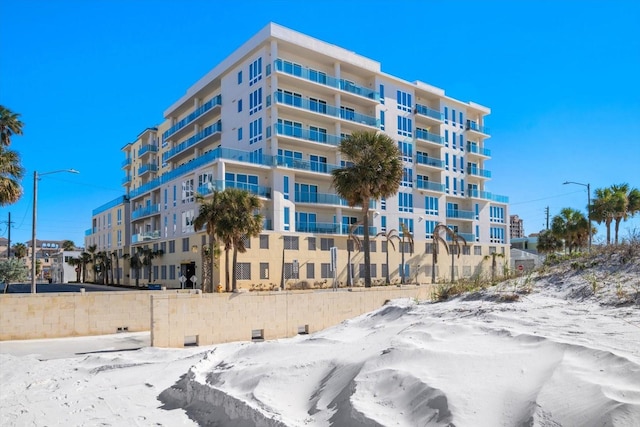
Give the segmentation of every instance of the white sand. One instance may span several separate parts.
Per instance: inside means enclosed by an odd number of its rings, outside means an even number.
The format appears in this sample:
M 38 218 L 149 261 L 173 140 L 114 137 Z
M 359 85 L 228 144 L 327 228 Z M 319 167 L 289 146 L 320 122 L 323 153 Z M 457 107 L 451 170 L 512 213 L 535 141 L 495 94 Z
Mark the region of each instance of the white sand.
M 441 303 L 396 300 L 381 309 L 312 335 L 261 343 L 239 343 L 174 350 L 148 348 L 148 334 L 123 334 L 118 336 L 0 343 L 0 425 L 5 426 L 149 426 L 153 425 L 292 426 L 640 426 L 640 307 L 635 293 L 640 286 L 638 263 L 630 267 L 584 272 L 561 271 L 533 281 L 534 291 L 513 302 L 501 302 L 495 297 L 513 289 L 513 282 L 485 292 Z M 594 297 L 590 282 L 596 276 L 599 288 Z M 526 279 L 515 282 L 521 290 Z M 90 354 L 75 355 L 79 348 Z M 616 306 L 622 300 L 634 302 Z

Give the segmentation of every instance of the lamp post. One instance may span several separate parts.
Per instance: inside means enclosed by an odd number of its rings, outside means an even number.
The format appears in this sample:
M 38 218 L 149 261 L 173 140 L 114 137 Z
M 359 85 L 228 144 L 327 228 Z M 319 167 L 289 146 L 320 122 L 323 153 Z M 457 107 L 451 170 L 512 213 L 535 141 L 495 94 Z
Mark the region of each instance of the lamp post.
M 39 177 L 40 176 L 63 172 L 76 173 L 74 174 L 80 173 L 76 170 L 72 169 L 65 169 L 61 170 L 57 170 L 38 174 L 38 172 L 34 170 L 33 199 L 32 226 L 32 243 L 31 266 L 31 293 L 36 293 L 36 230 L 37 208 L 37 185 Z
M 592 225 L 590 207 L 591 203 L 590 202 L 590 185 L 588 182 L 587 184 L 569 181 L 565 181 L 562 185 L 570 184 L 574 184 L 583 186 L 587 188 L 588 202 L 587 209 L 588 209 L 589 231 L 589 237 L 588 250 L 590 254 L 591 252 L 592 240 Z

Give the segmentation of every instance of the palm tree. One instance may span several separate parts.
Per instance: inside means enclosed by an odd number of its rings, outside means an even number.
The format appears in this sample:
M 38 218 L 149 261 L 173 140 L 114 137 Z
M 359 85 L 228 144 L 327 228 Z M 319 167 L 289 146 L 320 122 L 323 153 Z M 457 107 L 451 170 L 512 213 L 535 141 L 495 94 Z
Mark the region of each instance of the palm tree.
M 18 243 L 13 246 L 13 248 L 14 256 L 19 259 L 25 258 L 27 256 L 28 250 L 27 246 L 23 243 Z
M 450 235 L 452 241 L 449 245 L 451 249 L 451 247 L 456 247 L 457 258 L 460 258 L 462 246 L 466 247 L 467 245 L 466 239 L 458 234 L 457 232 L 447 227 L 450 231 L 449 235 Z M 451 265 L 451 282 L 455 284 L 455 257 L 454 251 L 450 251 L 451 255 L 452 264 Z M 460 243 L 463 242 L 463 245 Z
M 556 215 L 552 220 L 552 225 L 551 229 L 554 235 L 559 238 L 564 240 L 565 244 L 568 248 L 570 253 L 574 250 L 585 246 L 588 240 L 589 226 L 588 221 L 581 212 L 570 208 L 565 208 L 561 210 L 560 215 Z
M 224 213 L 221 204 L 222 194 L 218 191 L 213 191 L 211 195 L 205 199 L 202 195 L 196 195 L 196 201 L 200 204 L 198 216 L 194 218 L 194 230 L 200 230 L 206 227 L 206 233 L 209 239 L 209 243 L 208 254 L 215 255 L 218 244 L 217 240 L 218 234 L 218 226 L 220 219 Z M 213 290 L 213 286 L 215 263 L 212 258 L 209 264 L 210 270 L 209 276 L 211 281 L 209 289 Z M 203 279 L 203 291 L 207 288 Z M 230 290 L 227 282 L 227 292 Z
M 401 223 L 402 235 L 401 241 L 402 245 L 401 250 L 401 261 L 402 265 L 401 282 L 402 284 L 406 284 L 406 278 L 405 257 L 405 239 L 409 243 L 410 253 L 413 254 L 414 246 L 414 240 L 409 230 L 404 223 Z
M 495 273 L 497 268 L 497 264 L 496 259 L 498 257 L 504 258 L 504 254 L 496 252 L 493 252 L 489 255 L 487 255 L 483 257 L 484 260 L 488 260 L 490 259 L 492 260 L 491 271 L 491 283 L 495 282 Z
M 445 237 L 444 239 L 441 235 L 442 232 L 448 234 L 452 231 L 446 225 L 442 223 L 438 223 L 434 228 L 432 235 L 433 242 L 432 255 L 432 277 L 431 283 L 435 284 L 436 280 L 436 276 L 435 274 L 437 262 L 437 257 L 439 249 L 439 245 L 443 244 L 448 254 L 449 252 L 449 246 Z
M 14 113 L 5 107 L 0 104 L 0 145 L 7 147 L 11 144 L 11 135 L 21 135 L 23 134 L 22 130 L 23 124 L 19 119 L 20 114 Z
M 73 241 L 69 240 L 65 240 L 62 244 L 62 249 L 65 251 L 71 251 L 75 249 L 75 245 Z
M 148 275 L 148 283 L 151 284 L 152 282 L 152 275 L 153 259 L 160 257 L 165 253 L 160 249 L 155 250 L 148 248 L 144 248 L 141 253 L 142 255 L 142 266 L 146 266 Z
M 355 231 L 360 224 L 359 222 L 352 224 L 349 228 L 349 232 L 347 242 L 348 259 L 347 286 L 353 286 L 352 267 L 351 258 L 352 246 L 356 247 L 360 251 L 362 247 L 362 243 L 359 237 L 355 234 Z
M 80 283 L 81 274 L 81 270 L 82 260 L 79 258 L 72 258 L 68 260 L 69 265 L 76 267 L 75 269 L 76 275 L 76 283 Z
M 110 253 L 111 258 L 112 256 L 115 261 L 115 265 L 116 279 L 118 285 L 120 285 L 120 274 L 119 259 L 118 252 L 119 251 L 115 250 Z M 113 271 L 112 273 L 112 278 L 114 277 Z M 112 279 L 112 284 L 113 284 L 113 280 Z
M 90 254 L 93 274 L 93 282 L 96 283 L 97 279 L 97 246 L 98 245 L 95 244 L 88 246 L 87 251 Z
M 362 221 L 364 232 L 363 244 L 364 248 L 365 280 L 365 287 L 371 287 L 370 251 L 369 208 L 371 201 L 396 195 L 403 176 L 403 166 L 400 156 L 400 152 L 392 138 L 382 133 L 358 131 L 344 138 L 338 148 L 344 159 L 348 161 L 344 167 L 335 169 L 332 172 L 334 186 L 338 195 L 345 199 L 350 207 L 362 206 Z
M 389 263 L 389 250 L 388 246 L 391 245 L 395 251 L 395 244 L 393 243 L 393 239 L 400 241 L 400 238 L 395 229 L 391 229 L 386 232 L 380 232 L 375 236 L 381 236 L 385 238 L 387 243 L 386 258 L 387 273 L 386 276 L 386 284 L 390 284 L 390 277 L 389 270 L 390 272 Z
M 82 252 L 79 258 L 81 263 L 82 273 L 82 282 L 86 284 L 86 278 L 87 264 L 89 264 L 92 260 L 93 259 L 91 254 L 87 252 Z
M 611 188 L 600 188 L 595 190 L 595 197 L 591 205 L 591 218 L 599 224 L 604 223 L 606 227 L 606 241 L 607 245 L 611 243 L 611 224 L 614 218 L 614 213 L 616 209 L 616 204 L 615 196 Z
M 638 204 L 640 204 L 640 191 L 635 188 L 631 189 L 628 184 L 611 185 L 611 190 L 614 194 L 617 202 L 615 206 L 614 216 L 615 222 L 615 244 L 618 244 L 619 230 L 620 221 L 627 221 L 629 217 L 634 216 L 639 209 Z
M 135 247 L 137 248 L 132 248 L 133 252 L 132 254 L 123 254 L 123 258 L 129 260 L 129 265 L 131 270 L 135 271 L 135 286 L 139 287 L 140 270 L 143 266 L 142 259 L 142 247 Z
M 23 193 L 23 190 L 20 184 L 20 181 L 24 174 L 24 169 L 20 163 L 20 157 L 18 153 L 12 150 L 6 149 L 4 146 L 0 145 L 0 206 L 3 206 L 14 203 L 19 200 Z
M 228 188 L 224 190 L 225 195 L 224 199 L 224 203 L 226 207 L 220 225 L 220 230 L 225 230 L 231 241 L 233 248 L 233 253 L 232 270 L 234 273 L 232 277 L 232 291 L 237 292 L 237 278 L 235 273 L 237 265 L 237 254 L 247 252 L 246 243 L 247 239 L 258 236 L 262 230 L 263 216 L 256 213 L 261 207 L 261 202 L 259 198 L 245 190 L 233 188 Z

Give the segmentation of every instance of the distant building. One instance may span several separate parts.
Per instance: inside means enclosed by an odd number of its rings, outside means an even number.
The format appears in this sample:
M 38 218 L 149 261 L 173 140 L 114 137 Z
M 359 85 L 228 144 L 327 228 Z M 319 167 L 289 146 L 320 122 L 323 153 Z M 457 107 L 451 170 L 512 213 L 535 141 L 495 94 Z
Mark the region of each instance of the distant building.
M 50 277 L 53 283 L 66 283 L 78 281 L 78 275 L 76 271 L 78 267 L 72 266 L 69 262 L 71 259 L 80 257 L 81 251 L 63 251 L 55 254 L 51 257 L 51 262 Z
M 518 215 L 510 215 L 510 239 L 522 238 L 525 237 L 523 221 Z

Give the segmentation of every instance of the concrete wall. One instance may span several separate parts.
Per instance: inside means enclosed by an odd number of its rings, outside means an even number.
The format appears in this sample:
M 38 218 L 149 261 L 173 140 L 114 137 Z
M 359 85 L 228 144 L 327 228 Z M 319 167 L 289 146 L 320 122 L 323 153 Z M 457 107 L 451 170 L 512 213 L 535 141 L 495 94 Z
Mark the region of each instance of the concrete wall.
M 411 298 L 426 299 L 431 297 L 432 286 L 410 286 L 392 287 L 355 288 L 351 291 L 344 289 L 336 291 L 252 292 L 213 294 L 189 294 L 153 293 L 151 303 L 151 315 L 152 319 L 151 346 L 180 348 L 187 344 L 208 345 L 236 341 L 248 341 L 259 335 L 267 340 L 294 336 L 301 331 L 312 333 L 379 308 L 388 300 L 399 298 Z
M 0 295 L 0 340 L 16 340 L 112 334 L 125 329 L 130 332 L 139 331 L 148 331 L 150 327 L 150 291 L 140 292 L 130 291 L 122 292 L 114 291 L 112 292 L 30 294 L 8 294 Z

